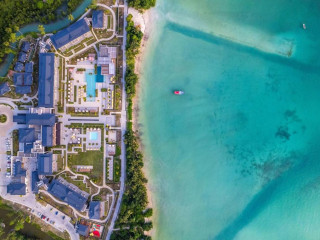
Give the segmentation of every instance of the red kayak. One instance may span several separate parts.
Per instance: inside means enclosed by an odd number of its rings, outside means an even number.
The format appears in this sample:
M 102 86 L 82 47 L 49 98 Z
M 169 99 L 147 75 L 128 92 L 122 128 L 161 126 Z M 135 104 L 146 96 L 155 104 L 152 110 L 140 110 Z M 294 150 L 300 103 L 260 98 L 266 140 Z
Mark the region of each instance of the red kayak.
M 178 90 L 180 91 L 174 91 L 174 94 L 177 95 L 183 95 L 184 93 L 185 92 Z

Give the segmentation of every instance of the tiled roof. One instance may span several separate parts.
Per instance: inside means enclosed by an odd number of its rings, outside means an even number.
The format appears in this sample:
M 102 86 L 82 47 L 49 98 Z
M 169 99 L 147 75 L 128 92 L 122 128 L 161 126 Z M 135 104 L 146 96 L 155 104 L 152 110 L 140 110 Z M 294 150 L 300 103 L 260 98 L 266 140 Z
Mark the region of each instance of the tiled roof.
M 99 201 L 92 201 L 91 203 L 90 201 L 89 212 L 89 218 L 92 219 L 100 219 L 101 215 L 101 202 Z
M 104 14 L 102 10 L 94 10 L 92 13 L 92 27 L 95 28 L 103 28 L 104 23 L 103 22 Z
M 31 86 L 33 82 L 33 78 L 32 73 L 24 73 L 24 85 Z
M 38 160 L 38 171 L 39 175 L 51 175 L 52 173 L 52 155 L 51 153 L 49 154 L 39 154 L 37 158 Z
M 87 235 L 88 237 L 89 231 L 89 226 L 81 224 L 78 224 L 77 227 L 77 232 L 81 235 L 86 237 Z
M 26 114 L 17 114 L 19 115 L 14 115 L 13 118 L 13 122 L 17 122 L 19 124 L 25 124 L 26 122 Z
M 72 41 L 76 39 L 82 35 L 90 31 L 90 29 L 85 19 L 81 19 L 68 27 L 51 36 L 50 38 L 54 46 L 58 49 L 62 47 Z
M 25 72 L 28 73 L 32 73 L 33 71 L 33 62 L 29 62 L 25 64 Z
M 49 126 L 43 126 L 42 129 L 42 144 L 43 146 L 52 147 L 53 145 L 53 127 Z
M 17 86 L 21 86 L 23 85 L 24 77 L 24 73 L 14 73 L 13 76 L 13 80 L 15 85 Z
M 23 62 L 25 62 L 27 57 L 26 53 L 24 52 L 20 52 L 18 56 L 18 61 Z
M 27 94 L 31 92 L 31 86 L 16 86 L 16 93 L 21 94 Z
M 7 82 L 0 84 L 0 96 L 1 96 L 10 91 L 10 89 Z
M 37 171 L 33 171 L 32 174 L 32 180 L 31 184 L 32 192 L 36 194 L 37 194 L 39 189 L 37 185 L 37 182 L 41 181 L 40 180 L 38 176 L 38 172 Z
M 23 63 L 19 62 L 16 62 L 14 69 L 14 71 L 21 72 L 22 71 L 24 67 Z
M 26 177 L 26 170 L 22 168 L 22 163 L 20 161 L 16 161 L 14 164 L 14 171 L 13 173 L 14 177 Z
M 26 184 L 22 183 L 9 183 L 11 184 L 7 185 L 7 193 L 11 194 L 12 195 L 25 195 L 26 193 Z
M 30 42 L 24 41 L 22 44 L 21 50 L 25 52 L 29 51 L 30 47 Z
M 78 193 L 71 189 L 70 188 L 59 181 L 54 179 L 49 187 L 48 192 L 50 193 L 54 196 L 58 198 L 58 199 L 67 203 L 76 209 L 80 211 L 84 209 L 87 199 L 87 198 Z
M 55 115 L 53 114 L 46 113 L 42 114 L 28 113 L 30 114 L 26 114 L 26 124 L 31 125 L 42 125 L 53 126 L 55 123 Z
M 38 104 L 39 107 L 45 107 L 52 108 L 53 106 L 53 97 L 54 91 L 53 93 L 54 83 L 54 53 L 40 53 L 39 56 L 39 75 Z
M 19 143 L 32 143 L 36 140 L 36 136 L 35 129 L 33 128 L 20 128 L 19 131 Z

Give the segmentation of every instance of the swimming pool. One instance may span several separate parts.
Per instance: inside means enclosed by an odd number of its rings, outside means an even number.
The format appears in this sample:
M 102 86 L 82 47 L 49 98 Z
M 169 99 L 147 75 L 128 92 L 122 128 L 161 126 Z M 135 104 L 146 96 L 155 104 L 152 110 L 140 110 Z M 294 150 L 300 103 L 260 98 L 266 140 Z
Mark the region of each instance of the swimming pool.
M 104 82 L 104 77 L 105 76 L 101 75 L 101 67 L 97 67 L 97 75 L 95 74 L 93 69 L 86 70 L 86 76 L 85 74 L 87 85 L 87 91 L 86 89 L 87 95 L 87 101 L 95 101 L 96 93 L 96 83 L 99 82 Z
M 86 88 L 87 96 L 87 101 L 95 101 L 96 93 L 96 75 L 94 74 L 94 70 L 86 70 L 86 76 L 85 74 L 87 85 L 87 90 Z
M 90 140 L 94 140 L 94 141 L 98 140 L 98 132 L 90 132 L 90 136 L 89 134 Z

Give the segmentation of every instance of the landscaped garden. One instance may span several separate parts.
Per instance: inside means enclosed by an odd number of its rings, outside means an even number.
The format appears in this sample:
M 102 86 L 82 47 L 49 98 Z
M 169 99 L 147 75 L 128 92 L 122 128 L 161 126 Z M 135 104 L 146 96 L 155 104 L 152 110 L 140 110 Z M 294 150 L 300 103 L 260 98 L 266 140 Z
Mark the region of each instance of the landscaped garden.
M 85 152 L 80 152 L 77 154 L 69 154 L 68 157 L 68 163 L 69 167 L 73 169 L 74 172 L 75 170 L 75 166 L 78 165 L 88 165 L 93 166 L 92 172 L 88 173 L 82 173 L 80 174 L 88 175 L 90 179 L 91 180 L 95 183 L 99 185 L 102 185 L 103 181 L 103 151 L 87 151 Z
M 7 116 L 4 114 L 0 114 L 0 123 L 5 123 L 7 120 Z

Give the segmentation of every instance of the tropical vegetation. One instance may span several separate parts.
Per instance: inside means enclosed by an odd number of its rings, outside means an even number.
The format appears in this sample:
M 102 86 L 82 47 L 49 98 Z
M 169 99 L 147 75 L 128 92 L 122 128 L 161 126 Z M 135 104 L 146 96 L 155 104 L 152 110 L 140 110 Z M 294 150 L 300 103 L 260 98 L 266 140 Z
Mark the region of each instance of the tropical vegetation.
M 146 186 L 147 181 L 142 170 L 143 166 L 143 156 L 139 149 L 139 143 L 136 135 L 132 128 L 132 123 L 128 121 L 127 131 L 125 135 L 126 155 L 127 164 L 126 173 L 126 188 L 124 193 L 121 207 L 116 224 L 116 226 L 121 229 L 113 232 L 111 239 L 143 239 L 148 240 L 152 238 L 144 234 L 144 231 L 149 231 L 152 227 L 152 221 L 146 221 L 145 218 L 152 216 L 152 209 L 147 209 L 148 200 Z M 128 110 L 129 115 L 132 114 L 132 99 L 135 93 L 135 85 L 138 80 L 138 76 L 134 73 L 135 57 L 139 52 L 140 45 L 143 35 L 139 28 L 134 26 L 132 19 L 132 15 L 127 16 L 127 40 L 126 45 L 127 67 L 125 78 L 126 84 L 127 99 L 129 103 Z M 128 116 L 129 120 L 133 117 L 132 116 Z
M 57 20 L 57 16 L 66 16 L 72 12 L 83 0 L 45 0 L 47 1 L 39 0 L 14 0 L 1 0 L 0 5 L 0 62 L 3 61 L 3 57 L 7 54 L 11 53 L 15 53 L 16 49 L 13 44 L 21 38 L 16 34 L 19 30 L 19 28 L 25 25 L 30 23 L 39 22 L 45 24 Z M 56 11 L 63 5 L 67 5 L 66 11 L 62 11 L 59 15 Z
M 156 0 L 128 0 L 128 2 L 129 6 L 135 8 L 139 10 L 145 10 L 155 6 Z

